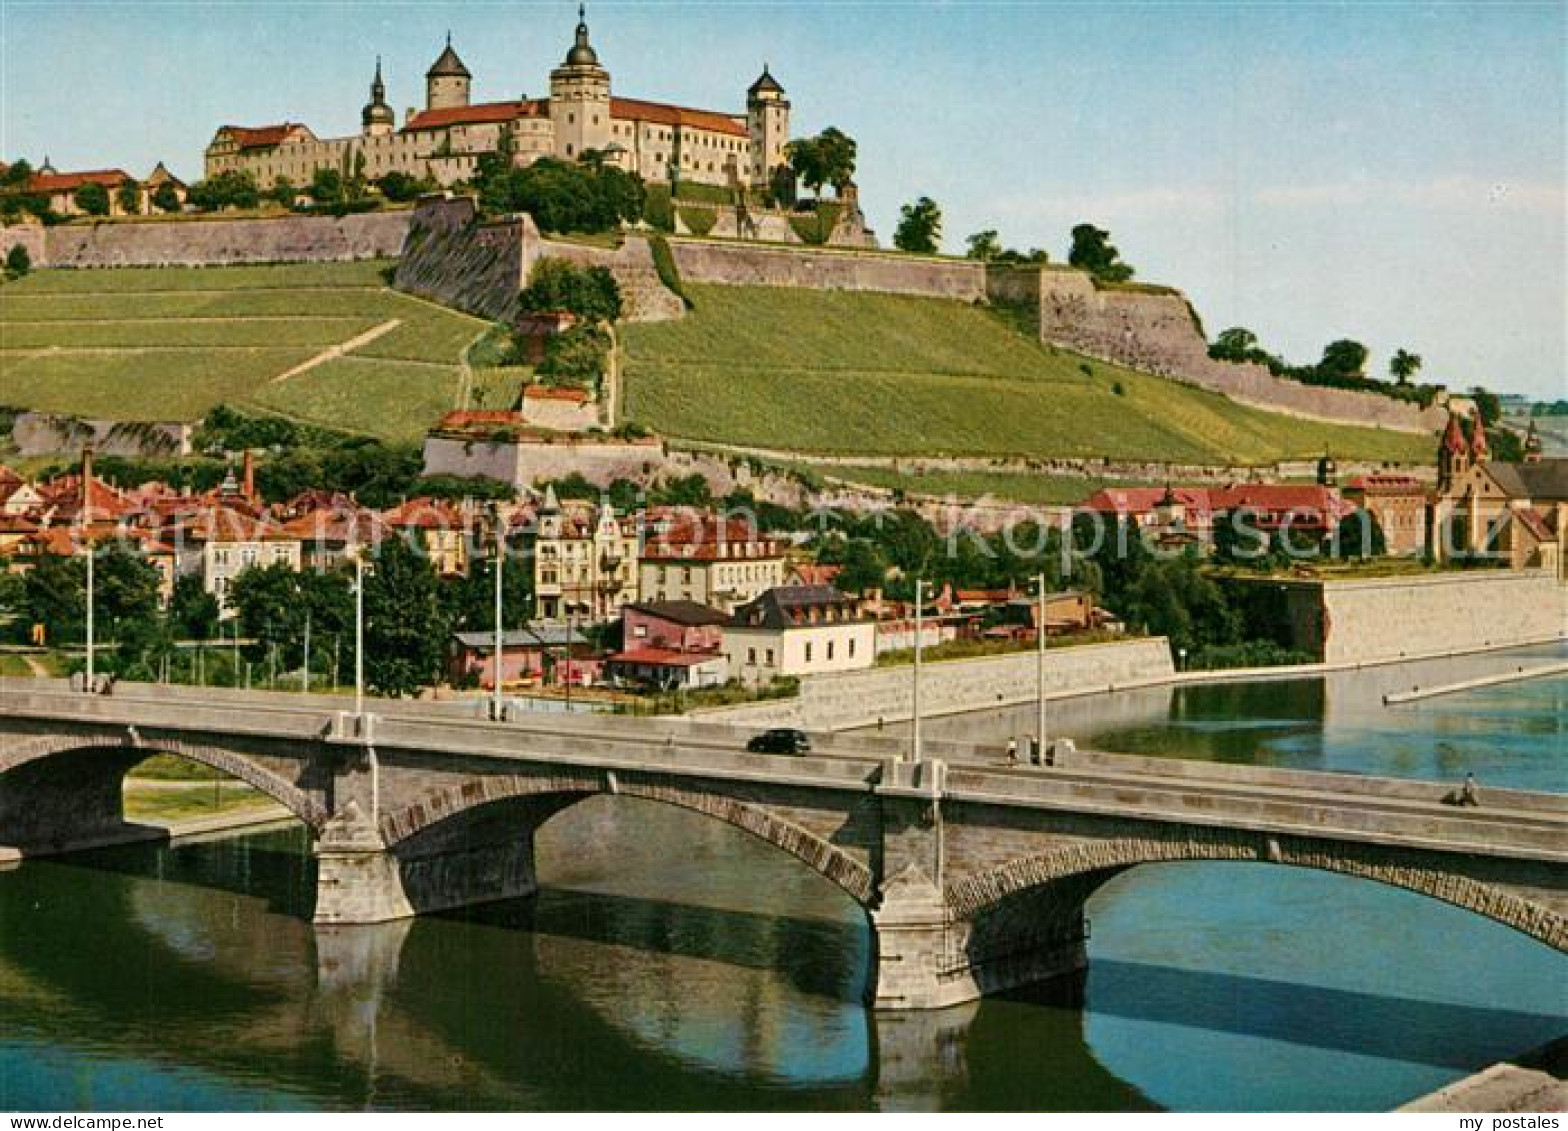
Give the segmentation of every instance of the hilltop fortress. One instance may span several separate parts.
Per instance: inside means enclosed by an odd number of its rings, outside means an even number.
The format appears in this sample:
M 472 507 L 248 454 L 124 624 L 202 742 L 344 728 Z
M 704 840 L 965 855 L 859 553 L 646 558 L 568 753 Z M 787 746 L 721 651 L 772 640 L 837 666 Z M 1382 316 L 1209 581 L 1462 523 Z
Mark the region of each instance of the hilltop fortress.
M 736 115 L 612 95 L 611 77 L 591 43 L 584 10 L 580 7 L 574 42 L 549 79 L 549 97 L 485 103 L 470 102 L 472 76 L 449 40 L 426 74 L 425 108 L 409 110 L 398 129 L 378 60 L 359 135 L 320 139 L 303 123 L 220 127 L 205 152 L 206 177 L 233 170 L 248 171 L 264 189 L 283 176 L 296 185 L 307 184 L 318 167 L 352 172 L 363 158 L 363 172 L 373 180 L 394 172 L 430 178 L 443 187 L 473 178 L 481 156 L 509 149 L 514 165 L 525 166 L 544 156 L 570 161 L 594 151 L 607 163 L 652 182 L 677 180 L 727 187 L 764 187 L 773 169 L 784 163 L 790 127 L 790 102 L 766 66 L 747 91 L 745 111 Z

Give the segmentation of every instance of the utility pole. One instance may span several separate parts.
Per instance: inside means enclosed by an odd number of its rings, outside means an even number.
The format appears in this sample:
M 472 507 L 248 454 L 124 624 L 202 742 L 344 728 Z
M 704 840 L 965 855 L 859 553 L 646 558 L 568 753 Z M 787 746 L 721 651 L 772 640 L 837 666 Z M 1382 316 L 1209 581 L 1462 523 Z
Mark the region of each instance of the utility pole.
M 363 716 L 364 668 L 364 564 L 362 556 L 356 551 L 355 560 L 355 714 L 357 718 Z
M 1038 576 L 1037 645 L 1037 721 L 1036 732 L 1041 761 L 1045 759 L 1048 741 L 1046 729 L 1047 723 L 1046 690 L 1046 653 L 1047 643 L 1046 620 L 1047 601 L 1046 590 L 1046 574 L 1042 571 Z
M 912 737 L 913 761 L 919 764 L 923 759 L 923 749 L 920 690 L 923 647 L 923 611 L 924 583 L 922 579 L 915 582 L 915 645 L 913 669 L 912 706 Z
M 503 615 L 503 576 L 506 547 L 504 521 L 498 505 L 494 510 L 495 534 L 494 557 L 494 639 L 492 673 L 492 719 L 499 722 L 503 717 L 502 671 L 504 642 Z
M 568 628 L 565 647 L 566 657 L 566 673 L 565 710 L 567 714 L 571 714 L 571 700 L 573 676 L 573 657 L 572 653 L 573 641 L 575 634 L 576 610 L 575 606 L 568 610 Z
M 86 690 L 90 694 L 95 690 L 95 570 L 93 546 L 86 536 L 86 525 L 82 526 L 86 556 Z
M 307 609 L 304 631 L 303 651 L 302 692 L 308 694 L 310 687 L 311 661 L 311 632 L 312 626 L 311 611 Z

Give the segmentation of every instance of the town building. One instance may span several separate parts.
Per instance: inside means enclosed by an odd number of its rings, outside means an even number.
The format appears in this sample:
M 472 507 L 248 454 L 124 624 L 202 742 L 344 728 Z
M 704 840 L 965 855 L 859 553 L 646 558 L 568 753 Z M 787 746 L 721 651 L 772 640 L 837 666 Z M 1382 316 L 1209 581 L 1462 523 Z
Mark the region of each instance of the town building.
M 1438 489 L 1431 508 L 1430 529 L 1432 555 L 1442 562 L 1475 554 L 1494 554 L 1512 569 L 1542 568 L 1568 582 L 1568 458 L 1542 458 L 1538 444 L 1527 445 L 1524 463 L 1493 462 L 1481 419 L 1475 416 L 1467 438 L 1457 415 L 1451 415 L 1440 445 Z
M 717 686 L 727 681 L 729 665 L 722 649 L 727 613 L 692 601 L 678 600 L 629 604 L 622 612 L 622 649 L 606 658 L 606 671 L 611 683 L 669 690 Z
M 207 177 L 232 170 L 249 171 L 264 190 L 281 178 L 307 186 L 318 168 L 362 173 L 372 180 L 396 171 L 447 186 L 474 178 L 482 157 L 505 151 L 519 168 L 546 156 L 572 162 L 591 152 L 610 165 L 655 182 L 685 181 L 718 186 L 765 186 L 772 171 L 784 163 L 790 125 L 790 105 L 784 90 L 766 67 L 747 91 L 744 112 L 709 111 L 613 95 L 611 77 L 591 42 L 585 14 L 581 9 L 572 47 L 549 77 L 549 97 L 475 103 L 472 98 L 473 77 L 449 39 L 426 74 L 424 108 L 408 110 L 399 128 L 378 59 L 357 136 L 321 139 L 303 123 L 289 121 L 263 126 L 222 125 L 205 152 Z
M 500 669 L 503 687 L 542 683 L 565 674 L 569 664 L 574 675 L 584 666 L 589 642 L 580 631 L 569 625 L 534 622 L 517 629 L 503 630 Z M 465 631 L 452 634 L 449 656 L 449 677 L 455 686 L 472 685 L 491 690 L 495 685 L 495 636 L 493 631 Z
M 776 587 L 736 610 L 725 630 L 724 645 L 730 677 L 749 685 L 762 685 L 782 677 L 794 677 L 867 668 L 873 665 L 876 653 L 876 624 L 862 612 L 859 601 L 831 587 Z
M 61 173 L 54 169 L 46 157 L 44 165 L 29 178 L 23 188 L 26 193 L 47 198 L 48 208 L 59 216 L 73 217 L 86 214 L 77 199 L 77 194 L 88 185 L 101 186 L 107 194 L 108 216 L 144 215 L 157 211 L 154 200 L 163 186 L 168 185 L 178 208 L 183 208 L 188 198 L 188 187 L 159 162 L 145 180 L 138 180 L 122 169 L 116 168 Z M 128 184 L 134 192 L 134 207 L 128 207 L 121 193 Z
M 1393 556 L 1418 555 L 1425 551 L 1427 543 L 1428 512 L 1431 490 L 1430 484 L 1412 476 L 1389 473 L 1373 473 L 1351 479 L 1343 488 L 1343 495 L 1348 502 L 1364 510 L 1375 519 L 1384 536 L 1387 553 Z
M 748 520 L 677 509 L 650 512 L 645 522 L 643 544 L 638 559 L 640 593 L 652 600 L 695 602 L 729 613 L 771 589 L 784 585 L 786 567 L 783 543 L 763 535 Z
M 203 588 L 217 600 L 222 618 L 227 620 L 237 614 L 228 597 L 234 579 L 249 568 L 284 564 L 294 571 L 300 570 L 302 562 L 301 540 L 273 522 L 252 517 L 237 510 L 210 505 L 192 516 L 177 519 L 162 531 L 162 542 L 172 545 L 179 554 L 178 571 L 181 576 L 195 574 L 202 578 Z
M 534 569 L 536 616 L 544 620 L 579 620 L 586 623 L 602 623 L 618 619 L 624 606 L 638 599 L 637 534 L 633 522 L 619 518 L 607 501 L 597 505 L 582 503 L 562 504 L 550 486 L 539 508 L 534 546 Z

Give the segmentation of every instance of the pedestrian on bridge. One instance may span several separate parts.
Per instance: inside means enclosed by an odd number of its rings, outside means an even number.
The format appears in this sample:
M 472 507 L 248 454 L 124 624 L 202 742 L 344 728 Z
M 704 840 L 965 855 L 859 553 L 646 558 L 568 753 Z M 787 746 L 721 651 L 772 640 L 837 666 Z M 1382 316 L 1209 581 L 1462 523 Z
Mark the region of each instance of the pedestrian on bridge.
M 1477 807 L 1481 804 L 1478 787 L 1473 773 L 1467 773 L 1461 789 L 1458 804 L 1464 807 Z

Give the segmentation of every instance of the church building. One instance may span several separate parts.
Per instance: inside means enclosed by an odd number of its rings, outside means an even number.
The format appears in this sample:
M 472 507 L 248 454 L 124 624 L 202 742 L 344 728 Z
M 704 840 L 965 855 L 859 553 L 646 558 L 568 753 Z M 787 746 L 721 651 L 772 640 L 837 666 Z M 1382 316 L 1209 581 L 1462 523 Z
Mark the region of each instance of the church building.
M 762 187 L 785 158 L 791 108 L 783 88 L 766 68 L 747 91 L 744 113 L 703 110 L 613 95 L 611 78 L 592 43 L 582 7 L 571 48 L 549 77 L 549 97 L 476 103 L 471 100 L 472 76 L 449 39 L 426 74 L 424 107 L 408 109 L 400 128 L 388 98 L 378 58 L 358 136 L 321 139 L 304 124 L 290 121 L 260 126 L 220 126 L 204 155 L 206 177 L 232 170 L 248 170 L 264 192 L 283 177 L 296 186 L 308 185 L 318 167 L 353 173 L 363 157 L 363 174 L 372 181 L 396 170 L 446 187 L 474 177 L 480 157 L 509 148 L 514 164 L 523 167 L 544 156 L 572 161 L 593 150 L 607 163 L 654 182 L 678 180 L 718 186 Z

